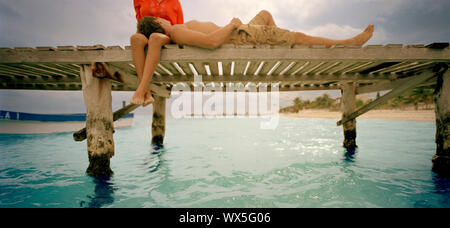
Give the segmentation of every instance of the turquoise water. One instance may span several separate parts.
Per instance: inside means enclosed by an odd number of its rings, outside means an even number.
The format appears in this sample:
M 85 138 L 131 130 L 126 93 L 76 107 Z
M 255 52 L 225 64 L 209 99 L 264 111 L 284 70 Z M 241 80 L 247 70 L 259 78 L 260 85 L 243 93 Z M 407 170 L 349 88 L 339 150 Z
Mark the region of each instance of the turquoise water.
M 356 154 L 346 154 L 341 145 L 343 137 L 340 127 L 336 127 L 336 120 L 318 119 L 300 119 L 281 117 L 278 128 L 274 130 L 260 130 L 261 119 L 167 119 L 166 146 L 161 149 L 152 149 L 149 143 L 151 116 L 136 116 L 133 128 L 117 129 L 115 134 L 116 154 L 110 162 L 115 175 L 107 180 L 98 180 L 84 174 L 88 161 L 85 143 L 74 143 L 71 133 L 35 135 L 0 135 L 0 207 L 289 207 L 450 207 L 450 180 L 436 177 L 431 171 L 431 159 L 435 152 L 435 123 L 377 120 L 358 120 L 358 139 L 359 148 Z

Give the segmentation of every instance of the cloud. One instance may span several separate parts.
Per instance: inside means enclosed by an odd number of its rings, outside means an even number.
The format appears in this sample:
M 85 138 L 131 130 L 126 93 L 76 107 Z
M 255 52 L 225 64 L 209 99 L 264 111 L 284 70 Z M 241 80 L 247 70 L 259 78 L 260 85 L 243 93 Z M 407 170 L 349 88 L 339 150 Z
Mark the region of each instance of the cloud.
M 180 0 L 184 10 L 185 20 L 211 21 L 221 25 L 228 23 L 232 17 L 238 16 L 246 23 L 262 9 L 269 10 L 280 27 L 313 35 L 337 39 L 344 39 L 358 34 L 369 24 L 375 24 L 375 33 L 369 44 L 401 43 L 406 44 L 422 43 L 426 44 L 436 41 L 449 41 L 450 31 L 448 24 L 450 20 L 450 1 L 446 0 L 245 0 Z M 136 21 L 132 0 L 0 0 L 0 47 L 78 45 L 91 45 L 95 44 L 129 46 L 129 36 L 135 32 Z M 22 91 L 12 92 L 0 91 L 0 109 L 6 107 L 20 110 L 30 108 L 34 110 L 44 107 L 54 111 L 62 110 L 73 111 L 67 104 L 83 109 L 84 103 L 80 94 L 52 92 L 39 92 L 47 95 L 38 99 L 35 93 Z M 117 94 L 116 108 L 120 107 L 122 99 L 128 101 L 132 93 Z M 314 91 L 300 96 L 310 99 L 319 92 Z
M 333 39 L 346 39 L 354 36 L 360 33 L 361 33 L 362 30 L 358 28 L 354 28 L 348 25 L 342 25 L 344 26 L 333 24 L 327 24 L 322 26 L 318 26 L 310 30 L 305 32 L 306 33 L 314 36 L 318 36 L 325 37 Z
M 132 5 L 132 1 L 110 0 L 98 0 L 94 1 L 84 0 L 73 1 L 69 0 L 18 0 L 12 1 L 0 0 L 0 4 L 10 9 L 14 9 L 18 12 L 19 16 L 14 17 L 2 15 L 6 18 L 0 22 L 0 46 L 47 46 L 70 45 L 91 45 L 95 44 L 116 45 L 124 46 L 129 44 L 129 36 L 135 32 L 136 21 L 134 15 L 134 9 Z
M 292 25 L 305 21 L 310 18 L 321 14 L 327 7 L 328 1 L 324 0 L 316 0 L 312 1 L 306 0 L 281 0 L 277 1 L 273 0 L 248 0 L 244 1 L 238 0 L 229 0 L 225 1 L 219 0 L 210 0 L 206 1 L 202 0 L 192 0 L 188 1 L 181 1 L 183 7 L 185 11 L 185 16 L 186 20 L 193 20 L 191 19 L 211 21 L 221 25 L 227 24 L 232 17 L 238 17 L 242 19 L 244 23 L 250 21 L 260 10 L 267 10 L 272 13 L 277 23 L 280 27 L 293 28 Z
M 379 42 L 416 43 L 423 43 L 432 42 L 431 39 L 442 41 L 447 40 L 450 35 L 450 29 L 447 22 L 450 18 L 448 12 L 450 8 L 450 1 L 446 0 L 316 0 L 249 0 L 245 1 L 237 0 L 180 0 L 183 8 L 186 21 L 194 19 L 205 21 L 211 21 L 221 25 L 228 23 L 232 17 L 239 17 L 246 23 L 262 9 L 269 10 L 273 15 L 277 24 L 283 28 L 306 33 L 311 31 L 324 34 L 328 37 L 339 37 L 353 31 L 352 28 L 359 30 L 372 23 L 378 28 L 374 37 L 382 37 L 374 40 Z M 114 0 L 80 0 L 76 1 L 68 0 L 0 0 L 0 46 L 9 47 L 22 46 L 92 45 L 96 44 L 128 46 L 130 35 L 135 32 L 136 19 L 132 1 Z M 322 31 L 327 28 L 336 28 L 335 33 L 326 33 Z

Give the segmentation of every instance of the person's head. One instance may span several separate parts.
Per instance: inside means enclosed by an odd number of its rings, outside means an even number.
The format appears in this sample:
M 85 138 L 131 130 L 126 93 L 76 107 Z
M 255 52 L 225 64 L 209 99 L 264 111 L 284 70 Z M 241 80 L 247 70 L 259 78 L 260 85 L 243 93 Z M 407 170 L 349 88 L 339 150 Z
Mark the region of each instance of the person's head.
M 139 20 L 139 21 L 137 25 L 137 32 L 142 34 L 148 38 L 149 38 L 152 33 L 159 33 L 166 34 L 166 30 L 162 27 L 167 24 L 167 21 L 169 26 L 170 24 L 171 23 L 166 20 L 159 18 L 146 16 Z

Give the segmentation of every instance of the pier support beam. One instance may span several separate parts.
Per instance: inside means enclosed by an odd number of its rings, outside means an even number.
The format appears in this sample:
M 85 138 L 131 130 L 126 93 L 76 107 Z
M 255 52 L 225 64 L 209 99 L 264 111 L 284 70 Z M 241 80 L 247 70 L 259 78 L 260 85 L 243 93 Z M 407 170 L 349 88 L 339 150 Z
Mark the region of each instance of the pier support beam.
M 110 159 L 114 154 L 114 146 L 113 133 L 114 129 L 112 107 L 111 81 L 108 79 L 102 79 L 93 77 L 92 69 L 92 65 L 82 65 L 80 74 L 84 99 L 86 107 L 86 125 L 87 145 L 89 160 L 89 166 L 86 171 L 90 175 L 94 177 L 107 177 L 112 175 L 113 173 L 110 167 Z
M 450 71 L 448 70 L 443 74 L 438 75 L 436 88 L 435 95 L 434 99 L 436 108 L 435 107 L 436 119 L 436 140 L 437 148 L 436 153 L 432 160 L 433 163 L 432 170 L 438 174 L 442 176 L 450 177 Z
M 356 110 L 356 87 L 354 83 L 346 83 L 342 85 L 342 107 L 343 119 L 345 119 Z M 347 150 L 351 151 L 355 150 L 357 146 L 356 143 L 356 119 L 353 119 L 344 123 L 343 122 L 344 140 L 343 145 Z
M 152 127 L 152 144 L 155 145 L 161 146 L 164 142 L 165 130 L 165 125 L 166 103 L 166 97 L 154 96 L 153 110 Z

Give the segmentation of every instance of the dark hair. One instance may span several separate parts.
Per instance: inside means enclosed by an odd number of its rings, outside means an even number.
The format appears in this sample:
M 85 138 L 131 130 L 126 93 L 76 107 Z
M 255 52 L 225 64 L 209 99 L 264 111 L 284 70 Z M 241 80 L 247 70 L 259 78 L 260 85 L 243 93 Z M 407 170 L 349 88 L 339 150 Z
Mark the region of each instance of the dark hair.
M 139 21 L 137 25 L 137 32 L 142 34 L 147 37 L 147 40 L 153 32 L 165 34 L 165 31 L 160 24 L 156 23 L 156 18 L 154 17 L 145 16 L 140 20 Z

